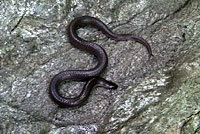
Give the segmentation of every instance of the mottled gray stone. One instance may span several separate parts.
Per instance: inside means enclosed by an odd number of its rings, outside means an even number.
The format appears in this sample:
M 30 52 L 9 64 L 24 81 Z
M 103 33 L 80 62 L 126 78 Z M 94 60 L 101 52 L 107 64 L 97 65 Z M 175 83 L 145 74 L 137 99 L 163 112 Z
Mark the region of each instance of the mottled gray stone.
M 31 0 L 1 0 L 0 5 L 0 116 L 0 133 L 5 134 L 13 133 L 20 134 L 34 133 L 67 134 L 86 134 L 104 133 L 111 134 L 115 133 L 134 134 L 181 134 L 200 133 L 200 106 L 199 102 L 200 90 L 200 24 L 199 19 L 200 9 L 199 7 L 200 1 L 196 0 L 154 0 L 150 1 L 140 0 L 88 0 L 84 1 L 78 0 L 59 0 L 53 1 Z M 116 90 L 106 90 L 102 88 L 98 88 L 93 90 L 88 101 L 82 106 L 75 108 L 61 108 L 50 99 L 48 92 L 49 82 L 54 75 L 62 71 L 70 69 L 88 69 L 94 67 L 96 63 L 95 58 L 91 55 L 74 48 L 68 41 L 66 33 L 67 24 L 77 16 L 88 15 L 100 18 L 104 22 L 116 33 L 130 33 L 139 35 L 145 38 L 150 44 L 152 48 L 154 56 L 151 61 L 147 61 L 147 53 L 144 47 L 138 43 L 131 41 L 124 41 L 118 42 L 108 39 L 100 32 L 89 27 L 79 30 L 79 35 L 88 40 L 96 42 L 105 48 L 109 58 L 109 64 L 102 76 L 107 79 L 116 82 L 120 87 Z M 60 92 L 65 96 L 76 96 L 80 91 L 84 83 L 69 82 L 62 85 Z

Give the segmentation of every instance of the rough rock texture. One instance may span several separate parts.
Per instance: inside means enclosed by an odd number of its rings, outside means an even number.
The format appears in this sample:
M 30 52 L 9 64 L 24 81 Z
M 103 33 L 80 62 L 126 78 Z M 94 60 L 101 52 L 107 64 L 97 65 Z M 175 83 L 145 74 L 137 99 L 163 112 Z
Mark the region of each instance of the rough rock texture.
M 32 0 L 1 0 L 0 3 L 0 134 L 7 134 L 11 133 L 16 134 L 40 133 L 45 134 L 93 134 L 97 133 L 116 134 L 120 133 L 127 134 L 195 134 L 200 133 L 200 31 L 200 0 L 151 0 L 147 1 L 143 0 L 83 0 L 58 0 L 54 1 Z M 49 83 L 52 77 L 59 72 L 70 69 L 88 69 L 94 67 L 96 63 L 95 58 L 91 55 L 74 48 L 68 41 L 66 33 L 66 27 L 76 16 L 88 15 L 100 18 L 104 22 L 116 33 L 130 33 L 139 35 L 145 38 L 150 44 L 152 48 L 154 56 L 151 61 L 147 61 L 147 52 L 143 46 L 132 41 L 117 42 L 106 38 L 102 33 L 89 27 L 79 30 L 79 35 L 88 40 L 101 44 L 108 54 L 109 60 L 109 64 L 102 77 L 118 83 L 119 87 L 117 90 L 106 90 L 102 88 L 94 89 L 88 101 L 83 106 L 75 108 L 61 108 L 50 99 L 48 92 Z M 81 90 L 83 83 L 69 82 L 62 85 L 60 92 L 65 96 L 76 96 Z

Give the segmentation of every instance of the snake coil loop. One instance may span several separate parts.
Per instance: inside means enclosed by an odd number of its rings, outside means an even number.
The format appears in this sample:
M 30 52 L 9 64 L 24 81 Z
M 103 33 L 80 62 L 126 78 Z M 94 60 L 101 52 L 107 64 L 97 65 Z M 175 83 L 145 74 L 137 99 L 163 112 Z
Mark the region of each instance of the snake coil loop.
M 75 18 L 69 25 L 67 30 L 68 38 L 71 44 L 81 50 L 86 51 L 96 56 L 98 61 L 98 64 L 94 68 L 87 70 L 67 70 L 59 73 L 53 77 L 50 83 L 49 91 L 52 98 L 56 103 L 63 107 L 72 107 L 77 106 L 81 104 L 85 101 L 87 100 L 91 91 L 94 87 L 103 87 L 109 89 L 116 89 L 118 86 L 114 83 L 110 81 L 108 81 L 100 77 L 100 75 L 106 67 L 108 63 L 108 60 L 107 55 L 105 51 L 102 47 L 97 44 L 90 42 L 87 41 L 83 39 L 78 36 L 76 31 L 81 27 L 88 26 L 88 25 L 93 27 L 96 28 L 101 31 L 109 38 L 119 41 L 134 40 L 137 42 L 141 43 L 147 49 L 149 57 L 153 56 L 151 48 L 147 41 L 141 37 L 135 35 L 129 34 L 118 34 L 114 33 L 100 20 L 96 18 L 88 16 L 83 16 L 81 17 Z M 65 98 L 60 95 L 57 90 L 60 83 L 66 80 L 74 80 L 85 81 L 86 83 L 81 92 L 77 97 L 71 98 Z

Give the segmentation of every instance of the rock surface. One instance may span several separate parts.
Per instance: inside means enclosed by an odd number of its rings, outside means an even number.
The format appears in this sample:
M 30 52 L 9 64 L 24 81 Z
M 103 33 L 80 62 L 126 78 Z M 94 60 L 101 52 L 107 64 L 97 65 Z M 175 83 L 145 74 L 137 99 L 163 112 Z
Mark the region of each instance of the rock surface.
M 97 133 L 116 134 L 120 133 L 127 134 L 195 134 L 200 133 L 200 40 L 200 14 L 200 0 L 155 0 L 151 1 L 139 0 L 114 0 L 108 1 L 104 0 L 98 1 L 90 0 L 80 1 L 82 0 L 72 1 L 59 0 L 53 1 L 29 0 L 1 0 L 0 5 L 0 103 L 0 134 L 7 134 L 11 133 L 22 134 L 32 133 L 65 134 L 93 134 Z M 132 41 L 124 41 L 118 42 L 108 39 L 100 32 L 95 29 L 88 27 L 79 30 L 79 35 L 86 39 L 100 44 L 107 52 L 109 59 L 108 66 L 102 76 L 107 79 L 116 82 L 120 87 L 116 90 L 106 90 L 102 88 L 98 88 L 93 90 L 88 101 L 82 106 L 75 108 L 61 108 L 50 99 L 48 92 L 49 82 L 54 75 L 62 71 L 70 69 L 88 69 L 93 67 L 96 63 L 95 58 L 91 55 L 75 48 L 67 41 L 66 28 L 70 21 L 77 17 L 83 15 L 88 15 L 100 18 L 105 23 L 116 33 L 130 33 L 139 35 L 143 37 L 148 41 L 152 48 L 154 56 L 150 61 L 147 61 L 147 52 L 143 46 Z M 83 83 L 71 82 L 62 85 L 60 92 L 65 96 L 76 96 L 81 90 Z

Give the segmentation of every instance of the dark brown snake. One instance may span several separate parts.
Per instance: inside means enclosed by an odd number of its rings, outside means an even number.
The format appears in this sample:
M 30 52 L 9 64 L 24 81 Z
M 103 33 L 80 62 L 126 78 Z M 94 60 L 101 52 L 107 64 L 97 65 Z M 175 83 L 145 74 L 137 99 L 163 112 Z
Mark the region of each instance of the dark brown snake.
M 84 16 L 76 18 L 75 18 L 69 25 L 67 30 L 68 38 L 71 44 L 78 48 L 78 49 L 86 51 L 96 56 L 98 63 L 94 68 L 87 70 L 67 70 L 59 73 L 53 77 L 50 83 L 50 94 L 53 100 L 58 104 L 63 107 L 72 107 L 80 105 L 87 100 L 91 91 L 94 87 L 103 87 L 107 89 L 116 89 L 118 86 L 114 83 L 110 81 L 108 81 L 100 77 L 100 75 L 106 67 L 108 63 L 108 60 L 107 55 L 105 51 L 102 47 L 97 44 L 90 42 L 87 41 L 79 37 L 76 32 L 79 28 L 87 26 L 91 26 L 103 32 L 107 37 L 117 41 L 120 41 L 133 40 L 140 43 L 145 46 L 148 52 L 148 55 L 149 59 L 152 55 L 153 56 L 151 48 L 147 41 L 141 37 L 135 35 L 129 34 L 118 34 L 114 33 L 100 20 L 96 18 L 88 16 Z M 77 97 L 71 98 L 66 98 L 61 96 L 58 92 L 58 86 L 59 86 L 61 82 L 65 81 L 66 80 L 72 80 L 85 81 L 86 83 L 81 92 Z

